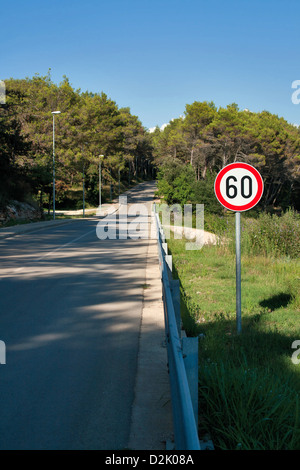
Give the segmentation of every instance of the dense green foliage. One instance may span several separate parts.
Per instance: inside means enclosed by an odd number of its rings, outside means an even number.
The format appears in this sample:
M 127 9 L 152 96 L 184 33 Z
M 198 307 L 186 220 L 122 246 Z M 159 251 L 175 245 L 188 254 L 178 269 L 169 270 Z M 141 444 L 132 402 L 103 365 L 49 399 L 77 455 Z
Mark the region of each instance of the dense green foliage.
M 186 106 L 184 117 L 172 120 L 161 132 L 157 127 L 152 136 L 156 161 L 160 168 L 158 185 L 159 193 L 169 203 L 180 202 L 184 204 L 187 199 L 191 202 L 204 203 L 208 212 L 220 212 L 220 208 L 214 203 L 213 182 L 218 171 L 227 164 L 237 161 L 243 161 L 256 167 L 260 172 L 264 181 L 264 193 L 259 206 L 264 209 L 275 208 L 285 209 L 291 207 L 300 210 L 300 130 L 283 119 L 266 111 L 255 113 L 246 110 L 240 111 L 235 103 L 224 108 L 217 109 L 214 103 L 200 102 L 195 102 Z
M 253 218 L 250 215 L 243 214 L 241 218 L 241 248 L 243 253 L 254 256 L 286 257 L 292 259 L 300 258 L 300 213 L 290 209 L 280 215 L 261 212 Z M 235 217 L 230 212 L 226 216 L 216 217 L 209 213 L 205 215 L 204 225 L 205 229 L 216 234 L 219 238 L 220 242 L 225 244 L 232 254 L 235 254 Z
M 196 102 L 186 105 L 184 116 L 173 120 L 162 131 L 157 127 L 153 134 L 144 128 L 138 118 L 130 113 L 130 108 L 121 108 L 104 93 L 93 93 L 74 90 L 66 76 L 59 85 L 53 84 L 49 72 L 47 76 L 36 75 L 32 78 L 5 80 L 7 94 L 6 105 L 0 106 L 0 205 L 12 198 L 23 200 L 30 194 L 43 205 L 51 205 L 52 187 L 53 120 L 51 112 L 58 109 L 62 113 L 55 118 L 55 150 L 57 203 L 71 201 L 70 189 L 81 189 L 84 174 L 88 203 L 97 204 L 98 192 L 98 175 L 100 155 L 105 155 L 102 162 L 103 180 L 107 185 L 118 186 L 120 180 L 130 183 L 133 178 L 155 177 L 154 167 L 158 167 L 158 191 L 168 204 L 203 203 L 209 213 L 221 214 L 223 210 L 214 195 L 213 184 L 216 174 L 224 165 L 236 161 L 245 161 L 255 166 L 260 172 L 264 180 L 264 193 L 259 207 L 266 209 L 273 208 L 285 209 L 292 207 L 299 211 L 300 199 L 300 131 L 283 119 L 266 111 L 255 113 L 246 110 L 240 111 L 234 103 L 218 110 L 213 102 Z
M 245 251 L 254 255 L 262 255 L 276 257 L 300 258 L 300 214 L 289 209 L 280 217 L 275 214 L 261 213 L 257 219 L 245 219 L 242 227 L 243 247 Z
M 56 192 L 58 202 L 65 199 L 70 188 L 82 187 L 82 178 L 84 173 L 88 199 L 93 203 L 97 202 L 95 185 L 98 177 L 99 155 L 104 155 L 102 163 L 103 180 L 108 184 L 118 185 L 119 179 L 129 181 L 134 177 L 142 178 L 152 173 L 152 149 L 149 134 L 136 116 L 132 115 L 129 108 L 121 108 L 104 93 L 91 93 L 73 89 L 66 76 L 59 85 L 53 84 L 49 73 L 45 78 L 37 75 L 32 78 L 5 80 L 7 96 L 5 105 L 0 106 L 0 147 L 1 151 L 0 172 L 0 203 L 4 203 L 11 198 L 23 200 L 30 195 L 41 202 L 50 204 L 52 192 L 53 119 L 51 112 L 58 110 L 62 113 L 55 117 L 55 138 Z

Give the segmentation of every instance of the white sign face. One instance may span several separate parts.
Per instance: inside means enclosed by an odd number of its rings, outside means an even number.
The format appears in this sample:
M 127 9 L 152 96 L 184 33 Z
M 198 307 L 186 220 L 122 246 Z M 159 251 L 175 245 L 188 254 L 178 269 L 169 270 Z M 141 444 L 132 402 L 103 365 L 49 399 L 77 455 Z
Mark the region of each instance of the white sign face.
M 215 181 L 215 193 L 217 198 L 222 205 L 228 209 L 235 211 L 245 211 L 250 209 L 258 203 L 263 193 L 263 181 L 259 172 L 249 164 L 236 162 L 228 165 L 221 170 L 218 174 Z

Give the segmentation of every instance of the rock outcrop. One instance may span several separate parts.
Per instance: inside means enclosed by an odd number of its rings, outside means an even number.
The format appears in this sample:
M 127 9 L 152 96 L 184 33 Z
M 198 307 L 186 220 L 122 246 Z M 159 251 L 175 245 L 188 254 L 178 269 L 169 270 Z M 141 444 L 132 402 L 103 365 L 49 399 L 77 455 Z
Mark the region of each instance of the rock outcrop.
M 30 220 L 28 221 L 38 220 L 42 218 L 43 214 L 42 210 L 40 208 L 36 207 L 31 204 L 14 200 L 5 206 L 7 207 L 0 208 L 0 226 L 12 220 Z

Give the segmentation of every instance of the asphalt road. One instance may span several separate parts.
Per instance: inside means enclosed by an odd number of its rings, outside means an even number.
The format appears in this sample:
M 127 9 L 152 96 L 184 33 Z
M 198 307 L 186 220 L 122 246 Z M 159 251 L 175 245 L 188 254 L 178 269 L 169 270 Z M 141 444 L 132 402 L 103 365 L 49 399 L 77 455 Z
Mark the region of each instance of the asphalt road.
M 0 450 L 61 450 L 123 449 L 127 447 L 130 429 L 131 409 L 134 396 L 145 271 L 145 261 L 148 239 L 100 240 L 96 235 L 97 219 L 85 219 L 17 236 L 0 241 L 0 338 L 6 344 L 6 364 L 0 365 Z M 148 202 L 152 200 L 155 188 L 153 183 L 146 183 L 132 192 L 128 202 Z

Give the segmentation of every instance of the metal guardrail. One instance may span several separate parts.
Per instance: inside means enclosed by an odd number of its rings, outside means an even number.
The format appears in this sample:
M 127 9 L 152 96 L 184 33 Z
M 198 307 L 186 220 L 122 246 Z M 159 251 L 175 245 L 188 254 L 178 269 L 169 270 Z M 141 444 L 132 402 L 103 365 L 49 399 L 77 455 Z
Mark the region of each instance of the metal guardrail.
M 176 450 L 201 450 L 197 427 L 198 419 L 198 338 L 181 338 L 180 301 L 179 282 L 172 279 L 172 274 L 171 257 L 167 252 L 167 246 L 161 223 L 154 203 L 154 215 L 156 222 L 157 237 L 160 269 L 161 274 L 163 298 L 165 321 L 165 326 L 168 360 L 170 383 L 172 407 L 175 447 Z

